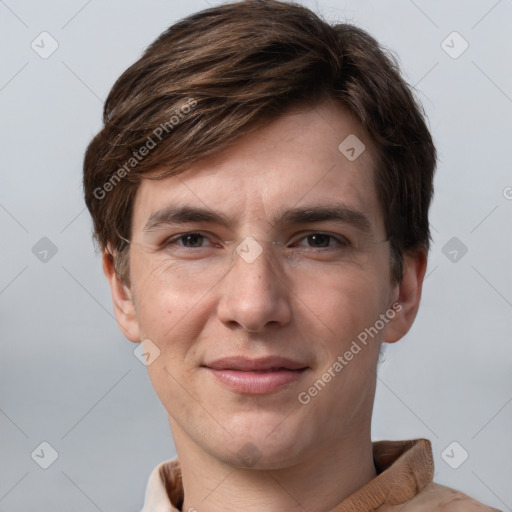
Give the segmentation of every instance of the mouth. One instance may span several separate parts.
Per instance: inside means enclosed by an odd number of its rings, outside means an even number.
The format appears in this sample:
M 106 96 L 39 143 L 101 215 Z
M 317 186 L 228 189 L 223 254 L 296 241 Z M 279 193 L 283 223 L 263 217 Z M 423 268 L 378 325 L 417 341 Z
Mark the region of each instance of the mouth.
M 217 381 L 232 391 L 243 394 L 263 395 L 275 392 L 298 381 L 310 366 L 290 359 L 278 357 L 270 357 L 259 359 L 250 359 L 237 357 L 221 359 L 202 365 Z

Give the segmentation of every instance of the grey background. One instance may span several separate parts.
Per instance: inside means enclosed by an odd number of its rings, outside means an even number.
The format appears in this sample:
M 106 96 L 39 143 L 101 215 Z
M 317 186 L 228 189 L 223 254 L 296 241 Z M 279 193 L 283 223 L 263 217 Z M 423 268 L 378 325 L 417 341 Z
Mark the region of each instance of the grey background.
M 165 411 L 153 392 L 144 366 L 132 355 L 136 346 L 123 338 L 114 321 L 110 297 L 90 235 L 92 226 L 81 196 L 81 164 L 85 146 L 99 128 L 103 101 L 115 80 L 164 29 L 179 18 L 220 2 L 193 0 L 187 2 L 118 0 L 0 1 L 0 89 L 2 148 L 0 155 L 0 223 L 2 247 L 0 254 L 0 439 L 0 512 L 73 510 L 77 512 L 136 511 L 141 507 L 148 474 L 158 463 L 175 455 Z M 512 347 L 510 336 L 512 324 L 511 221 L 512 215 L 511 130 L 512 108 L 512 1 L 324 0 L 305 3 L 331 20 L 346 20 L 362 26 L 398 55 L 407 79 L 415 85 L 428 115 L 440 156 L 431 219 L 434 239 L 420 313 L 410 335 L 386 350 L 380 369 L 373 426 L 374 439 L 430 438 L 433 443 L 437 481 L 461 490 L 500 510 L 512 510 Z M 45 60 L 30 47 L 43 30 L 49 32 L 60 47 Z M 446 463 L 441 454 L 454 440 L 468 453 L 468 459 L 455 470 Z M 50 450 L 33 452 L 45 440 L 58 452 L 58 459 L 45 471 L 34 461 L 49 462 Z M 459 53 L 464 42 L 455 35 L 441 43 L 456 30 L 470 45 L 456 60 L 445 52 Z M 462 459 L 461 447 L 447 449 L 452 465 Z M 58 251 L 53 255 L 47 241 L 38 242 L 46 236 Z

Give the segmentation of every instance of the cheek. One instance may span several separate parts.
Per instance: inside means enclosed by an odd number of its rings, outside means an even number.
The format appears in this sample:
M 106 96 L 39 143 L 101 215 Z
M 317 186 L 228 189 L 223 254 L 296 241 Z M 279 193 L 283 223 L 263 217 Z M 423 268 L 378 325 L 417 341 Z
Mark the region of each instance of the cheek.
M 360 407 L 373 399 L 375 374 L 380 343 L 376 343 L 380 335 L 373 337 L 367 336 L 364 344 L 361 340 L 360 334 L 373 325 L 386 308 L 389 289 L 381 278 L 379 273 L 367 268 L 363 271 L 343 274 L 339 272 L 326 276 L 317 276 L 314 288 L 311 283 L 302 289 L 307 317 L 304 321 L 304 329 L 309 329 L 310 337 L 315 338 L 318 360 L 314 375 L 302 391 L 315 390 L 316 383 L 324 375 L 329 381 L 316 397 L 311 399 L 311 406 L 309 410 L 316 419 L 320 418 L 324 425 L 334 425 L 339 428 L 338 421 L 349 421 L 345 416 L 346 411 L 357 411 Z M 345 411 L 339 418 L 337 411 Z
M 152 341 L 159 349 L 159 355 L 147 368 L 148 374 L 157 395 L 168 411 L 180 410 L 181 418 L 191 414 L 194 409 L 187 391 L 192 385 L 193 390 L 194 368 L 189 362 L 195 358 L 195 343 L 204 327 L 205 311 L 205 301 L 201 302 L 202 294 L 187 285 L 186 276 L 176 278 L 173 282 L 169 282 L 161 268 L 154 271 L 148 271 L 140 280 L 136 295 L 136 311 L 142 335 Z
M 319 321 L 312 325 L 323 326 L 325 332 L 346 339 L 358 334 L 358 330 L 366 328 L 369 321 L 374 322 L 385 306 L 388 289 L 383 284 L 377 273 L 368 268 L 362 268 L 349 272 L 333 268 L 331 272 L 319 273 L 310 279 L 301 283 L 295 290 L 298 304 L 302 303 L 309 312 L 308 317 L 316 316 Z
M 134 265 L 133 271 L 134 279 L 134 299 L 137 318 L 143 339 L 148 339 L 157 346 L 160 353 L 159 357 L 147 368 L 156 390 L 164 383 L 167 390 L 172 382 L 172 375 L 181 376 L 177 379 L 181 382 L 189 361 L 194 359 L 195 342 L 204 328 L 207 317 L 207 300 L 204 296 L 204 292 L 189 285 L 189 279 L 187 275 L 174 274 L 173 280 L 169 279 L 169 273 L 163 265 L 157 265 L 152 268 Z

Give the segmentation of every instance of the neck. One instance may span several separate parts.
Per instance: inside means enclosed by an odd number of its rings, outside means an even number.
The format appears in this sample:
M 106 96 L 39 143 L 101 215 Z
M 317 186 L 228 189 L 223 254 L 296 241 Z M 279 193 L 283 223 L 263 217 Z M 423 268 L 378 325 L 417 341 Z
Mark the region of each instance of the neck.
M 251 469 L 241 469 L 222 462 L 201 450 L 177 425 L 173 423 L 172 428 L 181 468 L 184 490 L 184 501 L 182 510 L 188 512 L 217 512 L 246 511 L 287 512 L 298 510 L 305 512 L 330 512 L 341 502 L 376 476 L 373 460 L 371 439 L 369 429 L 355 429 L 334 442 L 332 439 L 322 445 L 316 445 L 311 454 L 292 465 L 276 469 L 261 470 Z

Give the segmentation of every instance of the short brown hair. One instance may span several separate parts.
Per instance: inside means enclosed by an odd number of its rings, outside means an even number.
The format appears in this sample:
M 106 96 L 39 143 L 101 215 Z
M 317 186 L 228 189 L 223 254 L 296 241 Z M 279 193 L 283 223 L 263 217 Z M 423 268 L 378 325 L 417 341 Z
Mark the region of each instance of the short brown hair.
M 84 161 L 84 182 L 85 200 L 93 219 L 95 237 L 102 249 L 109 249 L 115 257 L 119 276 L 126 280 L 133 200 L 142 176 L 157 179 L 177 174 L 199 160 L 231 145 L 241 136 L 271 121 L 299 102 L 317 103 L 324 97 L 340 102 L 354 114 L 375 144 L 377 163 L 374 178 L 391 246 L 393 279 L 402 279 L 403 253 L 420 248 L 430 248 L 428 213 L 433 191 L 433 176 L 436 164 L 436 151 L 424 118 L 424 114 L 411 89 L 402 78 L 395 58 L 387 52 L 366 32 L 350 24 L 330 25 L 308 9 L 297 4 L 272 0 L 246 0 L 201 11 L 174 24 L 151 44 L 140 59 L 127 69 L 115 83 L 104 105 L 104 126 L 88 146 Z

